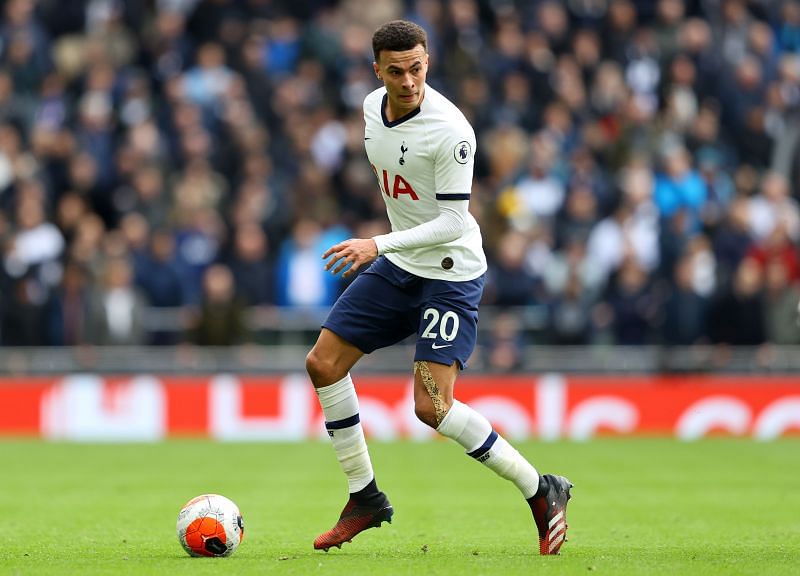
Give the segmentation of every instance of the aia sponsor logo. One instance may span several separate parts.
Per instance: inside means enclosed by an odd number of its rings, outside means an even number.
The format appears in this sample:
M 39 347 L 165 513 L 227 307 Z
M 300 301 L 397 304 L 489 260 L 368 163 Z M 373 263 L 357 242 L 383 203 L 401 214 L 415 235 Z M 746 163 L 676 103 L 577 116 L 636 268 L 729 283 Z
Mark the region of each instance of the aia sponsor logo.
M 373 171 L 378 179 L 381 190 L 387 196 L 397 199 L 402 195 L 406 195 L 412 200 L 418 200 L 419 198 L 412 186 L 405 178 L 399 174 L 390 175 L 388 171 L 383 169 L 379 175 L 376 165 L 372 165 Z M 401 156 L 401 165 L 404 161 Z

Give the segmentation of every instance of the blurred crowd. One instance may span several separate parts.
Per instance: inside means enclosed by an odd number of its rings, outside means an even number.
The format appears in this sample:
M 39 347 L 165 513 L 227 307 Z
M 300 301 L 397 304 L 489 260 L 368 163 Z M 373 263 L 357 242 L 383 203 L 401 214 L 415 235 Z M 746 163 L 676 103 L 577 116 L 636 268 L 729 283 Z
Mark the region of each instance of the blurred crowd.
M 176 344 L 226 345 L 255 340 L 251 319 L 254 309 L 330 306 L 344 285 L 321 269 L 320 255 L 332 243 L 351 236 L 368 237 L 388 230 L 382 201 L 363 151 L 362 98 L 379 85 L 372 71 L 371 34 L 384 21 L 400 16 L 420 23 L 429 33 L 430 84 L 450 97 L 472 121 L 478 140 L 472 210 L 481 223 L 490 265 L 484 305 L 514 311 L 497 317 L 484 344 L 493 365 L 513 367 L 523 344 L 800 344 L 795 308 L 800 296 L 800 1 L 794 0 L 164 0 L 4 0 L 0 28 L 0 336 L 1 345 Z M 536 331 L 529 330 L 518 307 L 541 311 Z

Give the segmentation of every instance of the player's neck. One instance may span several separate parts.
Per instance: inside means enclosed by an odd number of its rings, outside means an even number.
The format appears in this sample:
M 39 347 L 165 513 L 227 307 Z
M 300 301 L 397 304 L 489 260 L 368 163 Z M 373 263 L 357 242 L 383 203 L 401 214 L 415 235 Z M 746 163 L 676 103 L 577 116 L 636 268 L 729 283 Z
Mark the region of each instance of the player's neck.
M 425 86 L 423 85 L 421 89 L 421 96 L 415 108 L 411 109 L 407 109 L 399 111 L 395 111 L 392 106 L 391 99 L 387 98 L 386 101 L 385 113 L 386 119 L 390 122 L 394 122 L 401 118 L 411 113 L 415 110 L 421 107 L 425 97 Z

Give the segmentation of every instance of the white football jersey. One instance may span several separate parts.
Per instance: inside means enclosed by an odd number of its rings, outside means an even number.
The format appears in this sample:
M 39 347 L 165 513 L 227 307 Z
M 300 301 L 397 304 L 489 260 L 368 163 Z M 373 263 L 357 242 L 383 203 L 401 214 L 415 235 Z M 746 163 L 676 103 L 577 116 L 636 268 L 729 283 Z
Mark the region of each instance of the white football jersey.
M 470 199 L 476 143 L 473 129 L 459 109 L 440 93 L 426 85 L 421 107 L 394 122 L 388 121 L 385 116 L 386 90 L 381 88 L 369 94 L 364 100 L 365 140 L 366 153 L 378 180 L 393 232 L 406 230 L 435 219 L 439 214 L 438 202 Z M 386 258 L 404 270 L 424 278 L 460 281 L 472 280 L 483 274 L 487 267 L 479 226 L 473 216 L 467 212 L 462 236 L 447 243 L 387 253 Z

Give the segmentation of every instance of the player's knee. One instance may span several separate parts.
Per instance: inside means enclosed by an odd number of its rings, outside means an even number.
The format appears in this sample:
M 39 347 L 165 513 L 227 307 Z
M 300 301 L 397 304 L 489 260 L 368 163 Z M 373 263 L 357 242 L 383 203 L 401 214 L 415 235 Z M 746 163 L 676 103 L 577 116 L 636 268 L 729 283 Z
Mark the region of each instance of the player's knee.
M 417 401 L 415 404 L 415 414 L 418 419 L 432 428 L 436 429 L 438 426 L 436 411 L 432 403 L 429 401 Z
M 445 400 L 440 397 L 436 403 L 429 397 L 416 400 L 414 408 L 416 417 L 421 421 L 432 428 L 437 429 L 439 425 L 444 418 L 451 405 Z
M 306 369 L 312 381 L 316 386 L 323 385 L 323 383 L 329 383 L 334 382 L 338 379 L 335 374 L 336 366 L 334 362 L 329 358 L 318 353 L 316 349 L 312 349 L 307 355 L 306 360 Z

